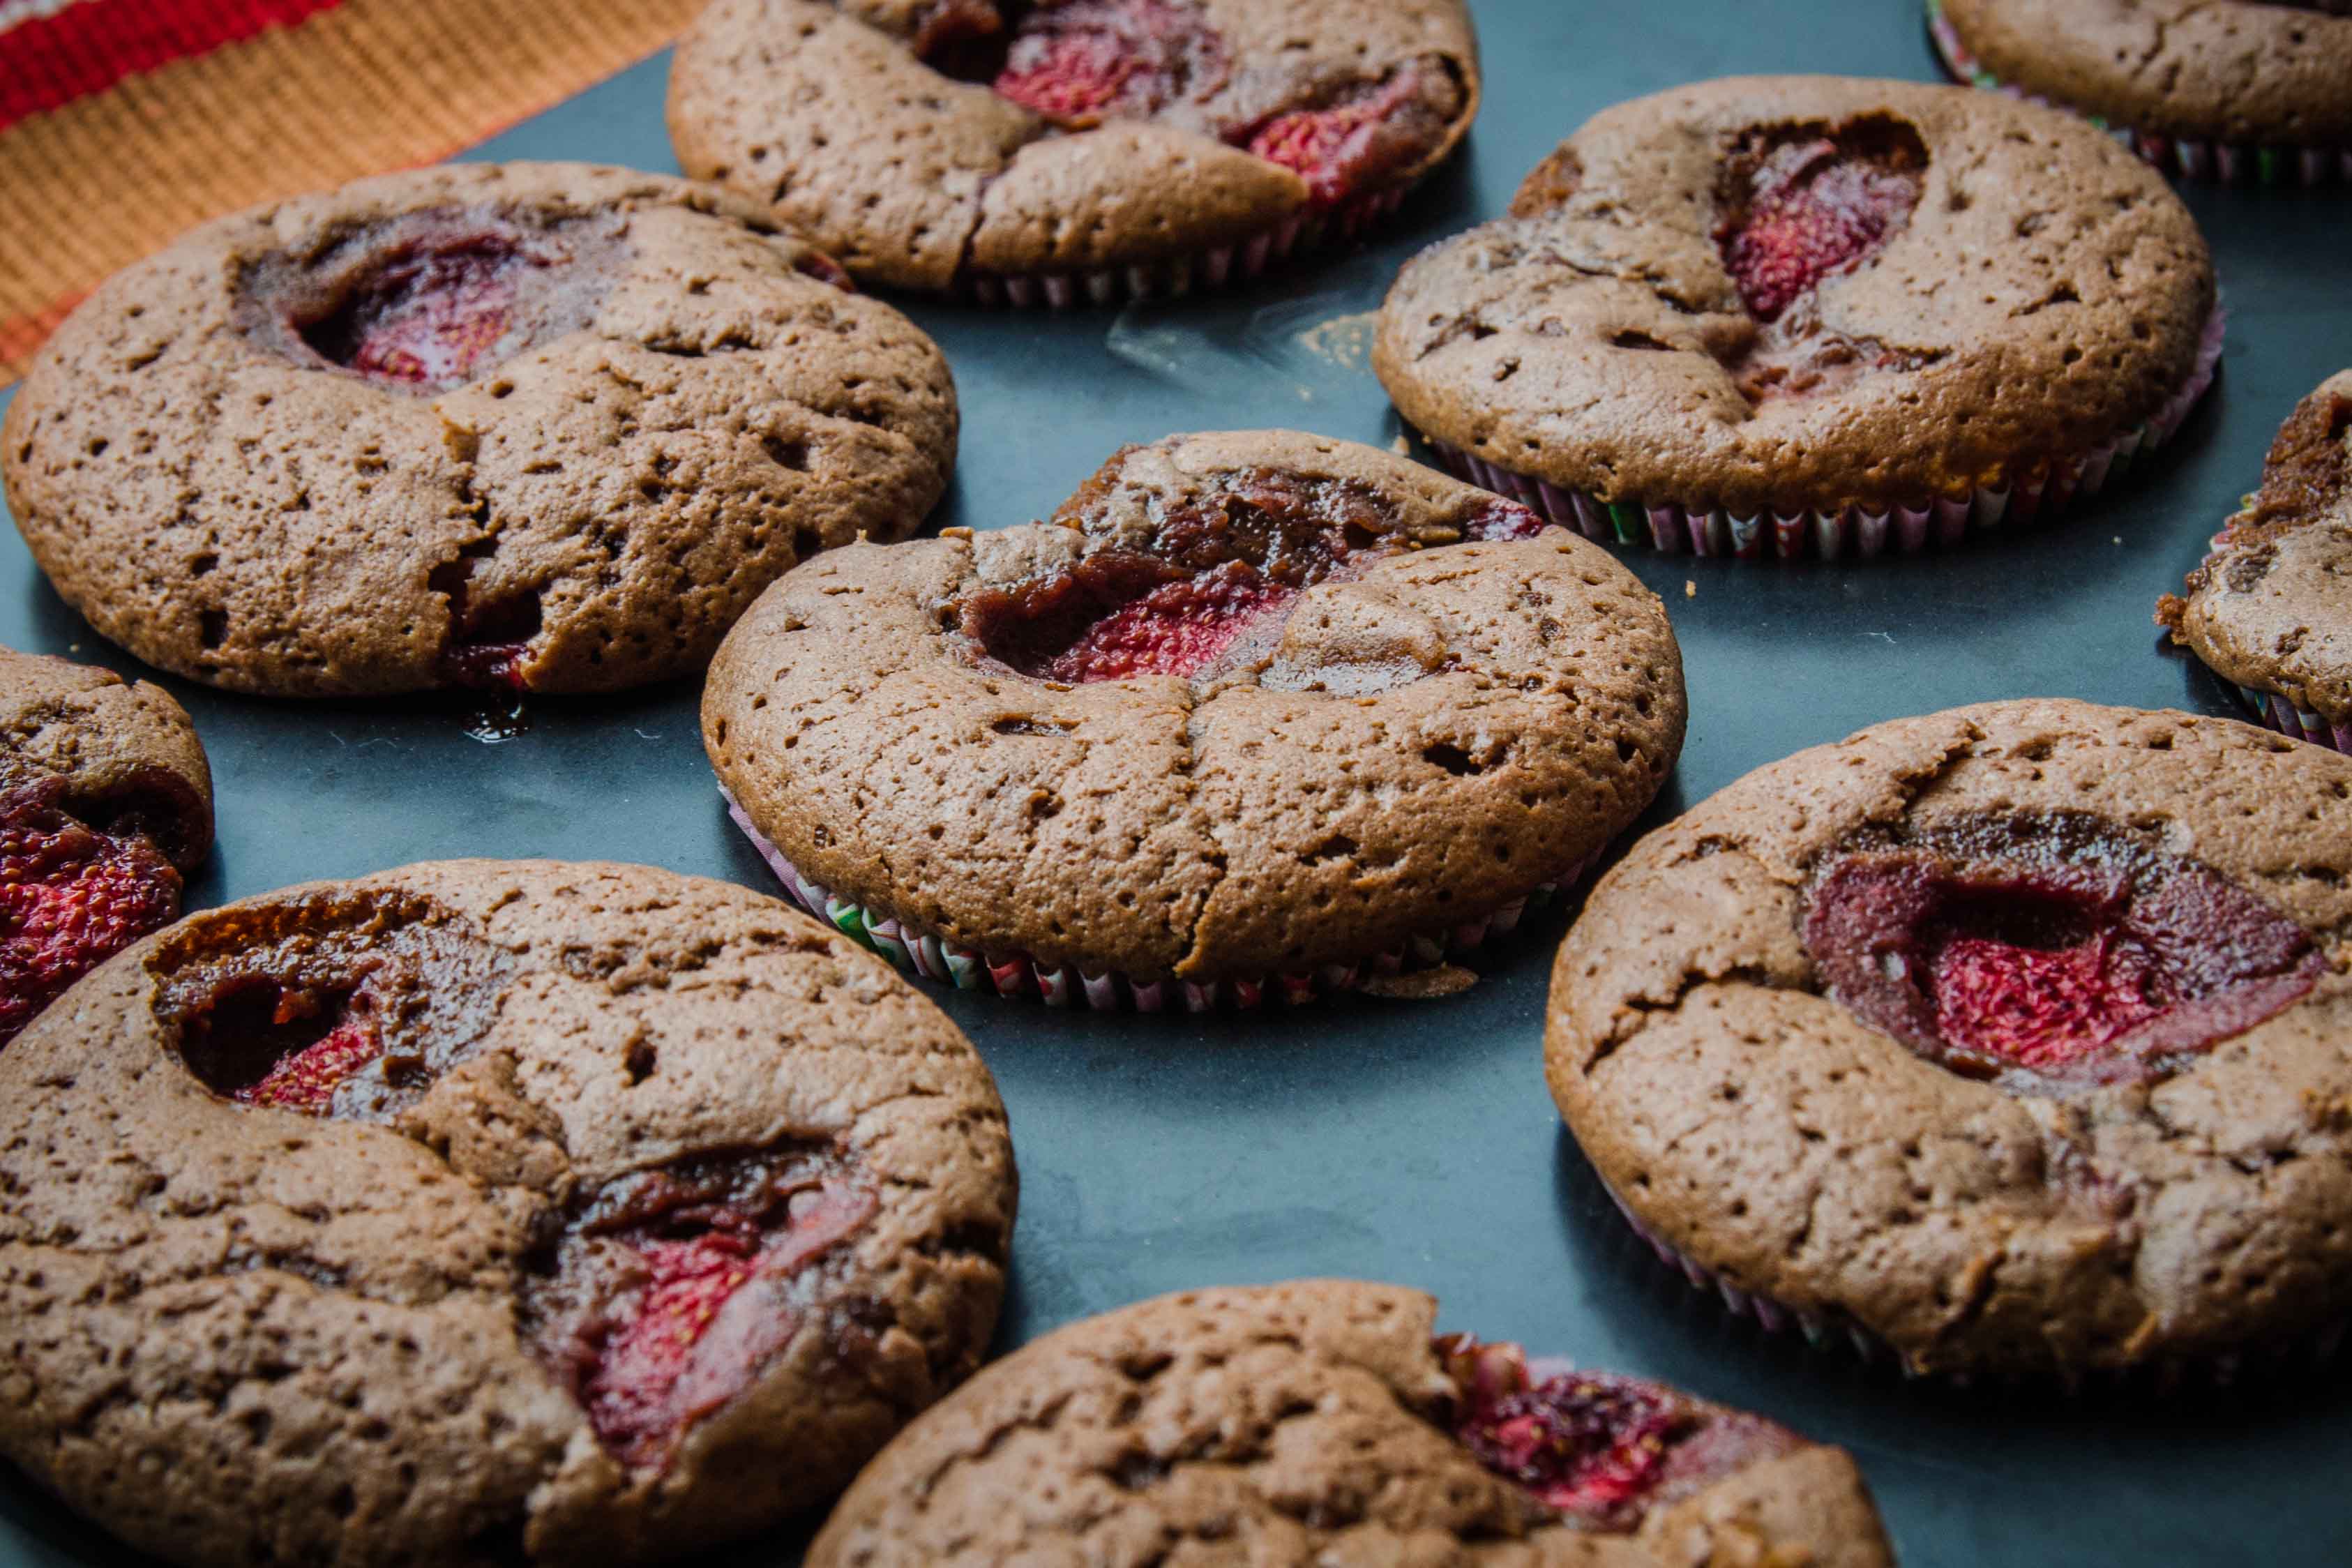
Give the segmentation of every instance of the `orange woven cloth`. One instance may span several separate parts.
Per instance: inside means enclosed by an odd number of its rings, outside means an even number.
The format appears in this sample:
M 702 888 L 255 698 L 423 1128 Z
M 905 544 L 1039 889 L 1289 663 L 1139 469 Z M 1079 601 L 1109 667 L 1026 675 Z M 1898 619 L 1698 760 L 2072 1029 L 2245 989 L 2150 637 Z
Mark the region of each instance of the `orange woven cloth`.
M 706 0 L 0 0 L 0 387 L 15 380 L 37 345 L 97 282 L 205 219 L 267 199 L 333 185 L 364 174 L 436 161 L 559 100 L 659 48 L 690 22 Z

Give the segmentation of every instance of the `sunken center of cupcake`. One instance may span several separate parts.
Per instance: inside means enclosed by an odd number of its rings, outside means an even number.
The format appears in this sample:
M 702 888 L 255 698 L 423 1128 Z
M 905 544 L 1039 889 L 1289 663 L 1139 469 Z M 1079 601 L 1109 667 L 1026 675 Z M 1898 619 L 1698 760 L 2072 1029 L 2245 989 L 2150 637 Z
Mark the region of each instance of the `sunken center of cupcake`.
M 1962 1075 L 2028 1087 L 2154 1080 L 2285 1008 L 2308 992 L 2326 965 L 2304 930 L 2210 866 L 2155 849 L 2085 816 L 1983 818 L 1907 843 L 1861 846 L 1833 857 L 1816 876 L 1803 927 L 1804 942 L 1836 999 L 1926 1057 Z
M 415 910 L 379 900 L 321 900 L 226 912 L 190 922 L 149 962 L 159 981 L 153 1008 L 188 1069 L 213 1092 L 241 1106 L 274 1109 L 330 1119 L 388 1121 L 421 1097 L 437 1076 L 459 1060 L 488 1024 L 508 965 L 502 954 Z
M 1273 660 L 1301 594 L 1318 584 L 1352 578 L 1377 559 L 1412 548 L 1386 501 L 1361 485 L 1258 469 L 1223 475 L 1209 489 L 1162 510 L 1147 536 L 1089 553 L 1061 573 L 968 594 L 950 613 L 967 645 L 985 658 L 1032 679 L 1075 685 L 1160 675 L 1197 680 L 1259 671 Z M 1533 537 L 1542 521 L 1515 503 L 1495 500 L 1471 517 L 1458 536 L 1477 541 Z M 1390 686 L 1432 672 L 1425 663 L 1392 671 Z M 1351 680 L 1350 695 L 1371 689 Z
M 872 1188 L 856 1179 L 850 1156 L 832 1144 L 810 1144 L 685 1161 L 617 1178 L 574 1205 L 559 1237 L 536 1258 L 521 1300 L 526 1338 L 534 1353 L 581 1405 L 603 1447 L 633 1469 L 660 1469 L 687 1429 L 738 1396 L 807 1321 L 808 1302 L 793 1295 L 794 1280 L 827 1252 L 859 1231 L 878 1207 Z
M 993 5 L 985 19 L 974 0 L 952 0 L 918 38 L 917 50 L 949 75 L 988 82 L 994 91 L 1065 130 L 1086 130 L 1111 118 L 1144 118 L 1171 104 L 1214 91 L 1229 70 L 1225 45 L 1195 5 L 1176 0 L 1076 0 L 1061 5 L 1026 7 L 1006 30 Z
M 1924 144 L 1911 126 L 1879 117 L 1835 128 L 1789 128 L 1750 136 L 1727 160 L 1716 238 L 1724 261 L 1750 315 L 1770 322 L 1827 279 L 1861 268 L 1906 226 L 1918 199 L 1927 159 Z
M 375 379 L 443 386 L 462 384 L 513 330 L 521 274 L 547 264 L 519 250 L 508 237 L 488 233 L 455 236 L 389 257 L 345 296 L 337 310 L 304 328 L 305 341 L 331 362 Z
M 1191 0 L 1087 0 L 1018 8 L 992 0 L 940 0 L 914 36 L 918 57 L 950 77 L 985 84 L 1063 131 L 1084 131 L 1113 119 L 1149 119 L 1172 107 L 1208 100 L 1230 80 L 1232 65 L 1226 43 Z M 1444 140 L 1448 120 L 1438 105 L 1458 89 L 1433 58 L 1408 63 L 1375 79 L 1316 82 L 1280 108 L 1244 122 L 1216 124 L 1212 132 L 1306 179 L 1311 205 L 1325 210 L 1423 158 Z
M 266 335 L 296 357 L 324 363 L 393 390 L 424 394 L 453 390 L 530 348 L 586 325 L 612 277 L 618 220 L 610 216 L 529 226 L 492 211 L 437 211 L 406 215 L 373 223 L 308 258 L 277 256 L 259 265 L 247 285 Z
M 147 834 L 134 828 L 108 833 L 79 820 L 63 808 L 64 780 L 42 777 L 16 783 L 0 798 L 0 1045 L 5 1045 L 76 979 L 133 942 L 170 922 L 178 912 L 181 876 Z
M 1307 181 L 1312 204 L 1327 209 L 1424 157 L 1444 135 L 1444 121 L 1427 105 L 1427 68 L 1416 62 L 1396 71 L 1384 81 L 1357 83 L 1344 89 L 1327 104 L 1276 114 L 1234 140 L 1255 155 L 1292 170 Z
M 1589 1531 L 1628 1532 L 1638 1529 L 1654 1508 L 1677 1500 L 1746 1466 L 1791 1451 L 1801 1440 L 1771 1422 L 1709 1409 L 1658 1384 L 1530 1359 L 1517 1344 L 1481 1342 L 1467 1335 L 1441 1336 L 1433 1347 L 1457 1391 L 1450 1414 L 1453 1434 L 1489 1471 L 1525 1489 L 1538 1500 Z

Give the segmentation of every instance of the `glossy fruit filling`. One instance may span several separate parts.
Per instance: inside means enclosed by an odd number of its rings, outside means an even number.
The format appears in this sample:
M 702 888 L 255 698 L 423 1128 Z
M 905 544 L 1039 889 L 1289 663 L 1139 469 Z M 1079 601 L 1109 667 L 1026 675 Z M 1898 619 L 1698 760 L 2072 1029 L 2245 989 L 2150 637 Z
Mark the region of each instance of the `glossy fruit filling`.
M 839 1153 L 829 1149 L 697 1160 L 623 1178 L 601 1188 L 576 1211 L 525 1294 L 525 1316 L 536 1352 L 579 1401 L 604 1447 L 634 1468 L 658 1468 L 667 1461 L 684 1431 L 740 1394 L 807 1320 L 808 1300 L 793 1283 L 808 1266 L 857 1232 L 876 1211 L 877 1200 Z
M 54 778 L 19 779 L 0 794 L 0 1045 L 5 1045 L 74 981 L 131 942 L 170 922 L 177 914 L 183 879 L 145 832 L 100 832 L 63 810 L 64 781 Z
M 1168 582 L 1090 625 L 1075 643 L 1053 658 L 1041 671 L 1045 679 L 1075 684 L 1149 675 L 1192 677 L 1213 665 L 1257 618 L 1285 610 L 1297 591 L 1268 580 L 1247 562 L 1232 561 L 1196 575 Z
M 1112 117 L 1146 117 L 1171 103 L 1213 90 L 1227 72 L 1225 47 L 1194 5 L 1175 0 L 1075 0 L 1067 5 L 1032 7 L 1020 16 L 1005 44 L 1003 64 L 991 81 L 993 90 L 1066 130 L 1087 129 Z
M 1058 573 L 969 595 L 954 610 L 960 632 L 982 658 L 1034 679 L 1072 684 L 1160 676 L 1201 679 L 1261 664 L 1269 658 L 1301 593 L 1321 582 L 1346 579 L 1380 558 L 1411 548 L 1384 501 L 1364 487 L 1259 469 L 1222 476 L 1213 487 L 1159 512 L 1147 537 L 1090 552 Z M 1491 541 L 1533 537 L 1544 523 L 1525 507 L 1496 498 L 1484 503 L 1451 539 Z M 1100 477 L 1062 510 L 1059 521 L 1087 532 L 1105 526 Z
M 2307 993 L 2326 965 L 2305 930 L 2208 865 L 2158 850 L 2085 817 L 2053 816 L 1977 820 L 1912 841 L 1864 845 L 1833 857 L 1815 877 L 1803 937 L 1834 998 L 1934 1061 L 1969 1076 L 2056 1086 L 2155 1079 L 2281 1011 Z
M 1290 169 L 1307 180 L 1311 202 L 1320 209 L 1336 207 L 1358 193 L 1394 181 L 1428 158 L 1444 140 L 1449 118 L 1438 106 L 1451 90 L 1433 65 L 1415 61 L 1396 70 L 1384 80 L 1358 83 L 1322 106 L 1288 110 L 1264 121 L 1236 141 L 1253 153 Z
M 1914 131 L 1891 121 L 1871 120 L 1825 133 L 1816 130 L 1774 134 L 1737 151 L 1730 161 L 1717 242 L 1748 313 L 1769 323 L 1830 277 L 1857 269 L 1906 226 L 1919 197 L 1926 162 L 1924 148 Z
M 507 965 L 505 956 L 461 932 L 399 905 L 362 899 L 343 905 L 325 900 L 219 911 L 184 923 L 149 963 L 158 980 L 154 1009 L 191 1072 L 215 1094 L 240 1105 L 342 1119 L 386 1121 L 421 1095 L 488 1028 Z
M 1633 1531 L 1654 1509 L 1676 1501 L 1736 1470 L 1793 1450 L 1801 1440 L 1770 1422 L 1703 1405 L 1659 1384 L 1528 1358 L 1520 1347 L 1450 1334 L 1433 1346 L 1457 1393 L 1450 1415 L 1453 1434 L 1489 1471 L 1525 1489 L 1539 1501 L 1592 1531 Z
M 346 293 L 338 309 L 304 328 L 304 338 L 323 358 L 367 377 L 424 387 L 463 385 L 516 327 L 519 274 L 543 265 L 506 236 L 491 232 L 446 236 L 394 251 Z
M 530 644 L 542 628 L 542 603 L 536 588 L 486 594 L 476 580 L 485 562 L 495 555 L 495 541 L 470 547 L 428 574 L 428 587 L 445 596 L 448 605 L 448 627 L 438 663 L 442 679 L 453 686 L 523 690 L 529 687 L 524 668 Z
M 313 250 L 278 252 L 256 260 L 240 279 L 236 317 L 241 329 L 275 352 L 310 368 L 333 367 L 388 391 L 424 395 L 465 386 L 535 346 L 587 325 L 626 251 L 618 213 L 547 219 L 477 207 L 426 210 L 375 219 L 333 234 Z

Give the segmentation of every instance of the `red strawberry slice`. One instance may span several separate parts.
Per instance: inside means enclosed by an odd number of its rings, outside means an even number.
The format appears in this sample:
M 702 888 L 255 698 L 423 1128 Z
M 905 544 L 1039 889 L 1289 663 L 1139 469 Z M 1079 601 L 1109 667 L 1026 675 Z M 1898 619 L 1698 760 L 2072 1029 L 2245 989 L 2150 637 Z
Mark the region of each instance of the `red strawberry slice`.
M 1419 93 L 1418 75 L 1406 69 L 1384 84 L 1365 84 L 1343 100 L 1324 108 L 1287 112 L 1265 121 L 1245 139 L 1250 153 L 1295 171 L 1306 179 L 1313 204 L 1327 209 L 1339 205 L 1403 157 L 1403 148 L 1385 144 L 1381 132 L 1392 118 Z
M 349 1014 L 320 1039 L 279 1059 L 260 1079 L 236 1091 L 232 1098 L 241 1104 L 288 1110 L 316 1116 L 331 1114 L 335 1089 L 382 1056 L 384 1045 L 371 1012 Z M 299 1016 L 290 994 L 280 1000 L 275 1023 L 292 1023 Z
M 607 1312 L 606 1329 L 575 1386 L 593 1429 L 606 1448 L 634 1468 L 652 1468 L 665 1463 L 683 1431 L 738 1396 L 801 1326 L 781 1289 L 796 1272 L 861 1227 L 877 1205 L 871 1191 L 830 1179 L 819 1188 L 796 1194 L 782 1228 L 725 1207 L 707 1215 L 708 1228 L 696 1235 L 630 1240 L 645 1279 L 637 1293 Z
M 1919 178 L 1910 170 L 1843 147 L 1834 139 L 1823 138 L 1779 146 L 1753 168 L 1742 210 L 1717 232 L 1719 248 L 1749 313 L 1769 322 L 1832 275 L 1853 270 L 1876 254 L 1906 223 L 1919 195 Z
M 13 789 L 0 802 L 0 1044 L 5 1044 L 78 978 L 135 940 L 170 922 L 178 912 L 182 879 L 143 833 L 115 837 L 95 831 L 60 810 L 63 781 L 47 779 Z
M 1192 578 L 1169 583 L 1098 621 L 1044 669 L 1046 679 L 1080 683 L 1125 679 L 1145 675 L 1192 676 L 1213 663 L 1259 616 L 1278 611 L 1295 596 L 1295 591 L 1270 581 L 1244 562 L 1230 562 Z
M 368 294 L 350 306 L 354 330 L 348 366 L 364 374 L 389 381 L 428 385 L 451 385 L 463 384 L 511 329 L 517 299 L 515 273 L 531 263 L 509 243 L 489 236 L 415 251 L 391 264 L 371 280 Z

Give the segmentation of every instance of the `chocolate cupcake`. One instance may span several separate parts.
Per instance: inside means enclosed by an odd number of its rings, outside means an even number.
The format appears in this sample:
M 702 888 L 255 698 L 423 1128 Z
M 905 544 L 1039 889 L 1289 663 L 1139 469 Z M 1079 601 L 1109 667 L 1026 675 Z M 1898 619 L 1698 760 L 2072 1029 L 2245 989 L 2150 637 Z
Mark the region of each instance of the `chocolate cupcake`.
M 1066 1327 L 993 1364 L 893 1442 L 846 1493 L 808 1553 L 809 1568 L 1148 1561 L 1154 1547 L 1197 1563 L 1542 1564 L 1639 1568 L 1705 1563 L 1885 1568 L 1894 1557 L 1853 1459 L 1772 1423 L 1648 1381 L 1528 1358 L 1518 1347 L 1433 1334 L 1436 1302 L 1414 1290 L 1339 1280 L 1165 1296 Z
M 0 470 L 17 527 L 58 592 L 104 635 L 151 663 L 226 689 L 280 697 L 345 696 L 467 685 L 555 692 L 609 691 L 699 669 L 735 616 L 794 561 L 863 535 L 887 540 L 911 532 L 945 488 L 958 428 L 952 385 L 939 351 L 896 310 L 834 286 L 840 271 L 748 203 L 673 180 L 579 164 L 463 165 L 382 177 L 219 220 L 112 279 L 73 313 L 38 356 L 0 427 Z
M 178 916 L 184 877 L 203 864 L 213 842 L 212 787 L 206 756 L 187 713 L 154 685 L 126 683 L 110 671 L 0 647 L 0 1046 L 4 1046 L 77 979 L 121 949 Z
M 2079 120 L 1986 93 L 1836 78 L 1759 78 L 1710 82 L 1627 103 L 1596 117 L 1527 177 L 1509 216 L 1426 251 L 1405 268 L 1380 313 L 1374 366 L 1401 412 L 1457 474 L 1512 495 L 1592 537 L 1744 557 L 1908 552 L 2056 511 L 2169 436 L 2210 382 L 2221 345 L 2213 264 L 2188 211 L 2152 172 Z
M 985 1068 L 947 1019 L 869 956 L 779 902 L 727 885 L 633 867 L 466 860 L 290 889 L 187 919 L 115 958 L 0 1053 L 0 1332 L 8 1345 L 0 1455 L 133 1547 L 201 1568 L 260 1563 L 626 1563 L 677 1556 L 827 1500 L 907 1418 L 974 1368 L 990 1337 L 1002 1293 L 1015 1184 L 1001 1104 Z
M 990 303 L 1095 303 L 1225 285 L 1385 216 L 1463 137 L 1478 106 L 1475 40 L 1460 0 L 717 0 L 676 51 L 667 118 L 681 167 L 743 192 L 835 253 L 857 277 L 898 287 L 961 292 Z
M 2161 169 L 2198 178 L 2314 185 L 2352 178 L 2352 5 L 2341 0 L 2210 4 L 2203 0 L 1927 0 L 1929 28 L 1947 68 L 1960 80 L 2074 110 L 2115 132 L 2123 144 Z
M 1546 1051 L 1552 1094 L 1601 1178 L 1643 1236 L 1734 1308 L 1894 1355 L 1907 1373 L 2053 1381 L 2217 1378 L 2329 1351 L 2352 1309 L 2352 978 L 2347 980 L 2352 761 L 2230 721 L 2049 700 L 1990 704 L 1884 724 L 1751 773 L 1639 844 L 1594 889 L 1556 963 Z
M 2344 584 L 2352 571 L 2352 371 L 2333 378 L 2303 401 L 2282 428 L 2269 454 L 2261 489 L 2215 537 L 2206 560 L 2188 576 L 2186 598 L 2167 595 L 2158 603 L 2157 622 L 2240 691 L 2263 721 L 2292 735 L 2352 752 L 2352 595 Z
M 1571 879 L 1649 803 L 1679 753 L 1685 708 L 1678 651 L 1659 600 L 1602 552 L 1508 503 L 1373 448 L 1283 431 L 1189 436 L 1121 451 L 1045 524 L 834 553 L 786 577 L 732 632 L 714 662 L 702 706 L 705 745 L 740 821 L 803 903 L 929 977 L 1104 1007 L 1254 1005 L 1270 993 L 1296 1002 L 1439 960 L 1515 925 L 1528 901 Z

